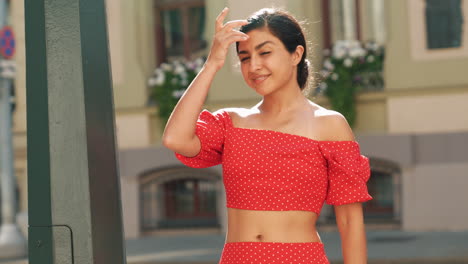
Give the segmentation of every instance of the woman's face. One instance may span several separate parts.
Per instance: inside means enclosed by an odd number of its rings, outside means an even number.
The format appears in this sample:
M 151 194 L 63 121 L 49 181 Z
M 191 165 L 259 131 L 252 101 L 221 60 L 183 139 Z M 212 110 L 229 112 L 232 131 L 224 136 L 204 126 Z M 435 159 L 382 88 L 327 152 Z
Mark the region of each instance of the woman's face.
M 266 95 L 285 87 L 292 86 L 298 87 L 296 76 L 297 72 L 296 68 L 302 55 L 301 50 L 291 53 L 287 51 L 283 43 L 266 29 L 256 29 L 247 33 L 250 37 L 248 40 L 239 42 L 238 51 L 238 56 L 240 61 L 242 74 L 246 83 L 262 96 Z

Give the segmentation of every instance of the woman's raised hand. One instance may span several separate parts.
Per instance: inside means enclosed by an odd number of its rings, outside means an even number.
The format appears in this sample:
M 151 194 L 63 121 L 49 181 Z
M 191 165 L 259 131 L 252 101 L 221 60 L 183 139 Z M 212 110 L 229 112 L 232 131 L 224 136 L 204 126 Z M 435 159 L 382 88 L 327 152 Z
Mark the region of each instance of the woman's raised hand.
M 216 70 L 219 70 L 224 64 L 230 44 L 239 41 L 246 41 L 249 37 L 248 35 L 239 31 L 233 28 L 239 27 L 248 23 L 247 20 L 235 20 L 222 24 L 228 12 L 228 8 L 226 6 L 221 12 L 216 19 L 215 26 L 215 34 L 213 40 L 211 49 L 209 54 L 207 60 L 206 64 L 215 67 Z

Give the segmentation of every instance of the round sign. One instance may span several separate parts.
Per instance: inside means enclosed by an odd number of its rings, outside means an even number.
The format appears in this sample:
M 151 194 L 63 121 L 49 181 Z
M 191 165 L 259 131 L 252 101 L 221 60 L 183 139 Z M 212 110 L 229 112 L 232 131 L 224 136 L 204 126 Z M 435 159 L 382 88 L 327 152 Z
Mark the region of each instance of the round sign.
M 13 31 L 11 27 L 9 26 L 4 26 L 0 31 L 0 52 L 2 56 L 6 59 L 10 59 L 14 54 L 15 50 L 15 41 Z

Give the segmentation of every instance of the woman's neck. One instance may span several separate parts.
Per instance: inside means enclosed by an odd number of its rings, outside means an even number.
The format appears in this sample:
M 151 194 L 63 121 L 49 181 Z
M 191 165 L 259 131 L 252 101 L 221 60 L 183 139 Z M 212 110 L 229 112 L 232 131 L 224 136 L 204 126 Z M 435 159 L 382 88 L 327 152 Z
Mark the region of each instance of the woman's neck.
M 274 93 L 264 96 L 263 100 L 257 104 L 257 108 L 262 112 L 269 115 L 277 115 L 297 110 L 302 108 L 306 104 L 308 104 L 308 100 L 303 94 L 299 87 L 291 87 L 291 89 L 283 89 L 279 90 Z

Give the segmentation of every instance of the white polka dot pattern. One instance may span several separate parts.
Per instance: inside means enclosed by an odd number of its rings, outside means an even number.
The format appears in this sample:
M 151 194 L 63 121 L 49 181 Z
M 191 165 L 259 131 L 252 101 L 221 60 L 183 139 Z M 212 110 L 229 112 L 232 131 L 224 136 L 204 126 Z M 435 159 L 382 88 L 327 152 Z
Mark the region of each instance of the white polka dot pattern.
M 303 242 L 295 243 L 273 242 L 231 242 L 225 244 L 218 264 L 302 264 L 329 264 L 322 242 Z
M 213 114 L 206 110 L 203 110 L 200 114 L 196 126 L 195 134 L 199 137 L 201 144 L 201 148 L 199 153 L 193 157 L 186 157 L 176 152 L 176 157 L 186 165 L 195 168 L 202 168 L 214 166 L 220 164 L 222 160 L 224 140 L 226 131 L 225 122 L 226 115 L 230 115 L 226 112 L 219 112 Z
M 234 127 L 228 113 L 221 110 L 212 114 L 204 109 L 200 115 L 197 125 L 196 133 L 200 139 L 202 146 L 200 152 L 194 157 L 186 157 L 176 153 L 176 157 L 187 166 L 200 168 L 223 164 L 223 181 L 226 191 L 227 207 L 252 210 L 265 210 L 276 211 L 299 210 L 311 211 L 319 215 L 324 202 L 335 205 L 367 201 L 373 198 L 368 193 L 366 183 L 370 176 L 370 171 L 368 158 L 360 154 L 360 149 L 358 143 L 354 141 L 320 141 L 302 136 L 275 131 Z

